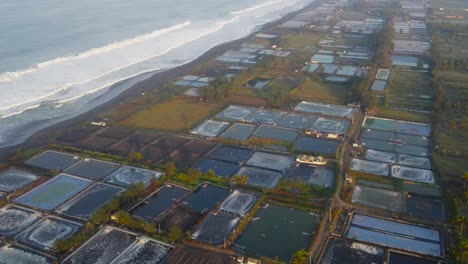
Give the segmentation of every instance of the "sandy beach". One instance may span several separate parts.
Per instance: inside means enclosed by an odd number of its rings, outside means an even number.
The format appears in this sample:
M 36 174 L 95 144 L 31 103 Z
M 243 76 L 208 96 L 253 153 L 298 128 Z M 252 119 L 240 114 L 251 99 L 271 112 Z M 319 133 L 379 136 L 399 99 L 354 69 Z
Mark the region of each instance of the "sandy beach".
M 104 101 L 93 108 L 76 116 L 66 120 L 60 121 L 37 132 L 32 134 L 28 139 L 23 142 L 10 147 L 0 148 L 0 160 L 6 159 L 17 150 L 23 148 L 35 148 L 47 145 L 50 141 L 61 133 L 65 129 L 85 121 L 92 119 L 92 117 L 101 112 L 109 109 L 114 105 L 152 89 L 156 87 L 161 87 L 165 84 L 187 73 L 195 66 L 213 59 L 213 58 L 222 54 L 228 50 L 238 47 L 247 39 L 260 32 L 268 30 L 290 19 L 304 10 L 317 5 L 322 1 L 318 0 L 313 2 L 301 9 L 290 13 L 277 20 L 265 24 L 257 31 L 243 38 L 218 45 L 209 50 L 194 60 L 186 64 L 173 68 L 156 72 L 144 73 L 139 75 L 112 85 L 107 93 L 95 99 L 95 101 Z

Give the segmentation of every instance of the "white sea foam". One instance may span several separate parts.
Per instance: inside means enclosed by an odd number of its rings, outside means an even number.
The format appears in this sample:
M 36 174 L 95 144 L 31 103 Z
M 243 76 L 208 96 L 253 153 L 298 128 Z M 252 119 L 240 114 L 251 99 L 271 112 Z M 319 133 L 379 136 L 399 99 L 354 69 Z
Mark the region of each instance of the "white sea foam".
M 236 11 L 230 12 L 230 14 L 235 15 L 236 15 L 253 11 L 264 7 L 267 6 L 279 3 L 284 2 L 283 0 L 275 0 L 277 1 L 272 1 L 264 3 L 258 5 L 243 9 Z
M 217 45 L 234 39 L 243 37 L 252 32 L 260 25 L 278 18 L 286 13 L 300 8 L 313 0 L 273 0 L 248 7 L 251 2 L 238 3 L 236 7 L 246 4 L 247 8 L 238 11 L 228 12 L 221 16 L 214 16 L 185 19 L 180 23 L 131 38 L 88 50 L 75 55 L 58 57 L 30 67 L 25 70 L 0 74 L 0 147 L 14 135 L 13 129 L 20 129 L 29 122 L 55 119 L 63 117 L 70 117 L 72 113 L 77 113 L 86 110 L 68 106 L 76 102 L 83 106 L 98 96 L 104 94 L 110 85 L 144 73 L 170 68 L 192 61 L 200 54 Z M 23 131 L 21 137 L 25 136 Z

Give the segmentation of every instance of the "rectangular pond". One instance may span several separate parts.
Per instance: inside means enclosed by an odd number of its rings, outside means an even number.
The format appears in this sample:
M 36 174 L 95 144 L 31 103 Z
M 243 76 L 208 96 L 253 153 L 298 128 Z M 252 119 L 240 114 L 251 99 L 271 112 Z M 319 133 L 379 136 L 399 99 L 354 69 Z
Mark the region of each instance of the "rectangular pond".
M 73 199 L 68 202 L 58 209 L 59 213 L 78 218 L 83 219 L 88 219 L 95 213 L 97 209 L 101 207 L 125 189 L 120 187 L 110 185 L 102 183 L 98 183 Z
M 395 153 L 382 151 L 370 149 L 366 149 L 364 158 L 368 160 L 375 161 L 389 163 L 395 164 L 397 161 L 397 156 L 399 156 Z
M 402 264 L 400 263 L 409 264 L 436 264 L 441 263 L 437 260 L 429 259 L 418 257 L 413 255 L 409 255 L 398 252 L 392 251 L 389 252 L 388 264 Z
M 317 119 L 317 117 L 303 114 L 294 113 L 290 113 L 284 117 L 278 124 L 278 126 L 294 129 L 306 129 L 310 128 Z
M 234 190 L 224 201 L 220 206 L 220 210 L 229 213 L 240 216 L 245 216 L 253 207 L 258 200 L 257 195 L 250 193 L 237 190 Z
M 239 169 L 239 171 L 235 174 L 241 176 L 246 176 L 247 180 L 247 184 L 250 185 L 263 188 L 267 188 L 271 189 L 276 187 L 282 177 L 282 173 L 275 171 L 253 167 L 244 166 Z
M 246 148 L 242 148 L 231 146 L 219 146 L 208 155 L 209 158 L 226 161 L 238 163 L 243 163 L 247 161 L 252 155 L 254 152 L 253 150 Z
M 290 129 L 277 127 L 263 125 L 258 127 L 256 131 L 254 132 L 253 137 L 282 141 L 293 142 L 298 137 L 299 133 L 298 131 Z
M 257 127 L 254 125 L 235 123 L 233 125 L 220 135 L 220 137 L 239 141 L 244 141 L 248 139 L 256 129 Z
M 93 183 L 91 181 L 67 175 L 63 174 L 62 173 L 32 190 L 15 199 L 15 202 L 43 210 L 52 210 L 57 207 L 83 190 Z
M 215 173 L 215 175 L 222 177 L 231 177 L 239 168 L 239 164 L 230 162 L 211 159 L 202 159 L 194 168 L 198 169 L 204 174 L 211 170 Z
M 295 165 L 290 171 L 288 177 L 293 179 L 302 181 L 309 184 L 327 188 L 334 186 L 335 182 L 335 171 L 331 168 L 315 166 L 301 165 Z
M 216 115 L 216 118 L 224 120 L 233 121 L 240 121 L 245 122 L 252 115 L 257 111 L 257 108 L 253 107 L 243 106 L 231 105 L 226 108 L 221 112 Z
M 313 137 L 303 136 L 301 136 L 297 141 L 294 146 L 296 150 L 303 152 L 307 152 L 313 154 L 331 155 L 335 155 L 337 151 L 337 149 L 340 143 L 339 141 L 321 139 Z
M 433 184 L 435 183 L 435 179 L 432 171 L 428 170 L 406 167 L 397 165 L 393 165 L 391 168 L 391 176 L 397 178 L 419 182 Z
M 22 232 L 15 237 L 16 240 L 22 243 L 38 249 L 51 252 L 55 249 L 54 243 L 59 240 L 64 240 L 72 236 L 78 232 L 83 226 L 81 224 L 54 217 L 48 217 L 31 226 L 27 229 Z
M 329 133 L 341 135 L 345 135 L 347 133 L 350 123 L 348 120 L 341 120 L 335 119 L 325 118 L 319 117 L 316 121 L 310 128 L 312 131 L 316 131 L 322 133 Z
M 249 223 L 245 230 L 232 245 L 232 248 L 242 254 L 256 257 L 265 256 L 274 260 L 276 256 L 281 261 L 289 261 L 297 250 L 308 247 L 311 241 L 319 220 L 319 216 L 311 214 L 307 212 L 269 204 L 260 208 L 255 216 L 253 221 Z
M 385 163 L 371 161 L 354 158 L 352 158 L 350 164 L 350 169 L 356 171 L 383 176 L 388 176 L 389 174 L 389 165 Z
M 191 208 L 196 211 L 201 212 L 207 212 L 212 210 L 217 204 L 222 202 L 229 194 L 229 190 L 209 184 L 206 184 L 201 186 L 188 196 L 184 200 L 184 204 L 185 203 Z
M 427 124 L 404 121 L 389 119 L 373 117 L 366 117 L 363 123 L 363 128 L 367 128 L 387 131 L 400 133 L 420 136 L 429 137 L 431 130 L 431 125 Z
M 105 178 L 105 182 L 117 185 L 123 187 L 127 188 L 134 184 L 140 183 L 140 182 L 144 183 L 145 187 L 148 187 L 151 183 L 153 179 L 158 179 L 164 174 L 157 171 L 148 170 L 129 166 L 123 166 Z
M 408 224 L 384 219 L 367 216 L 359 214 L 354 214 L 352 217 L 352 221 L 346 236 L 350 238 L 362 241 L 400 249 L 435 256 L 443 256 L 443 250 L 440 231 L 423 227 Z
M 17 190 L 22 188 L 31 183 L 39 178 L 40 177 L 36 175 L 25 171 L 14 169 L 9 169 L 11 170 L 4 171 L 0 173 L 0 190 L 3 191 L 9 192 Z
M 429 138 L 425 136 L 412 135 L 393 132 L 394 131 L 386 131 L 367 128 L 363 130 L 361 136 L 362 138 L 375 139 L 385 141 L 390 141 L 397 144 L 405 144 L 421 146 L 429 146 Z
M 109 263 L 133 243 L 135 242 L 136 236 L 126 232 L 116 229 L 110 227 L 106 227 L 99 232 L 86 242 L 64 261 L 63 263 L 78 264 L 97 263 L 95 264 L 105 264 Z
M 41 213 L 15 206 L 9 205 L 0 209 L 0 236 L 12 237 L 28 227 L 38 220 L 42 215 Z
M 114 171 L 118 169 L 121 165 L 114 163 L 102 161 L 91 159 L 83 159 L 75 164 L 67 168 L 64 172 L 69 174 L 78 176 L 90 179 L 96 181 L 102 180 L 105 177 Z
M 216 137 L 227 128 L 230 124 L 227 122 L 211 120 L 207 120 L 201 123 L 201 124 L 191 131 L 191 135 L 192 134 L 208 137 Z
M 32 158 L 25 162 L 25 164 L 30 166 L 37 167 L 42 169 L 53 170 L 61 171 L 67 167 L 77 162 L 80 158 L 76 156 L 70 154 L 53 151 L 46 151 Z
M 13 245 L 6 245 L 0 248 L 0 263 L 5 264 L 51 264 L 56 261 L 48 257 L 44 256 L 25 248 L 19 246 Z
M 337 105 L 326 104 L 314 102 L 302 101 L 294 108 L 294 110 L 304 112 L 317 114 L 322 115 L 334 116 L 339 117 L 351 118 L 354 116 L 355 110 L 355 109 L 349 107 Z
M 265 109 L 258 109 L 256 113 L 255 113 L 247 119 L 247 122 L 251 123 L 260 124 L 275 125 L 288 113 L 273 110 Z
M 403 208 L 403 195 L 399 192 L 381 189 L 365 186 L 355 185 L 351 201 L 353 203 L 359 204 L 370 207 L 386 210 L 394 212 L 401 212 Z
M 441 200 L 428 197 L 419 196 L 415 195 L 408 195 L 406 199 L 406 209 L 408 215 L 414 217 L 431 221 L 436 221 L 443 222 L 446 220 L 445 213 L 445 206 L 443 201 Z
M 178 186 L 172 185 L 165 185 L 154 193 L 139 204 L 130 211 L 131 214 L 142 219 L 150 221 L 158 217 L 172 207 L 174 203 L 178 202 L 190 192 L 189 190 Z
M 224 245 L 224 243 L 230 236 L 239 223 L 240 222 L 240 218 L 223 213 L 216 213 L 208 216 L 199 227 L 192 235 L 192 239 L 196 240 L 200 242 L 218 246 Z
M 345 263 L 360 264 L 366 264 L 370 263 L 377 264 L 384 264 L 384 252 L 383 248 L 373 246 L 365 244 L 359 243 L 354 242 L 350 243 L 344 240 L 332 238 L 328 240 L 327 245 L 324 251 L 320 264 L 341 264 Z
M 117 258 L 112 261 L 111 264 L 156 264 L 163 263 L 166 257 L 173 248 L 169 245 L 155 240 L 144 237 L 138 237 L 140 238 L 127 248 L 124 254 L 120 254 Z
M 292 163 L 292 158 L 289 156 L 271 153 L 265 152 L 255 152 L 252 156 L 246 163 L 246 165 L 269 169 L 279 171 L 283 173 L 287 171 Z

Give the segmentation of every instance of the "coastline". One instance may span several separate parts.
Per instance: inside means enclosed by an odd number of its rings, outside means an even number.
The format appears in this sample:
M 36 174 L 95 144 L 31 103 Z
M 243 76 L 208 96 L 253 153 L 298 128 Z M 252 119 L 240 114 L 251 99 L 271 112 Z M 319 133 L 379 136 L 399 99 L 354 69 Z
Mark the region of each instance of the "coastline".
M 35 132 L 22 142 L 6 147 L 0 147 L 0 161 L 5 160 L 17 150 L 25 148 L 36 148 L 41 147 L 50 143 L 50 139 L 54 138 L 66 128 L 88 120 L 99 113 L 108 110 L 113 106 L 128 99 L 159 86 L 160 87 L 187 73 L 195 66 L 208 61 L 222 54 L 228 50 L 233 49 L 239 46 L 254 35 L 260 32 L 268 30 L 292 18 L 307 9 L 320 4 L 323 0 L 316 0 L 297 10 L 289 13 L 276 20 L 271 21 L 260 26 L 257 30 L 242 38 L 226 42 L 213 47 L 193 60 L 185 64 L 176 67 L 154 72 L 146 72 L 111 85 L 106 93 L 92 100 L 93 102 L 109 95 L 119 89 L 123 90 L 115 96 L 89 110 L 67 119 L 56 123 L 41 129 Z M 124 89 L 130 82 L 137 82 Z M 147 75 L 152 75 L 142 79 L 140 78 Z

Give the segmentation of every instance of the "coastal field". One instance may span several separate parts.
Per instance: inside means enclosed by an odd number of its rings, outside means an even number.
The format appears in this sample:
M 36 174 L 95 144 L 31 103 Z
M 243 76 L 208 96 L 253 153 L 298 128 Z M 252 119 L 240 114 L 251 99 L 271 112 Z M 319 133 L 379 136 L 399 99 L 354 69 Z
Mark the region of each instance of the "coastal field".
M 154 105 L 146 109 L 140 111 L 120 122 L 119 125 L 127 127 L 167 131 L 180 131 L 191 128 L 196 124 L 204 120 L 208 116 L 220 108 L 215 106 L 204 104 L 199 104 L 190 102 L 182 98 L 177 98 L 170 101 Z

